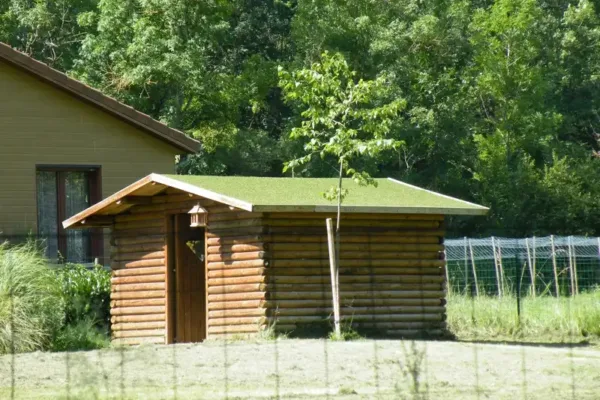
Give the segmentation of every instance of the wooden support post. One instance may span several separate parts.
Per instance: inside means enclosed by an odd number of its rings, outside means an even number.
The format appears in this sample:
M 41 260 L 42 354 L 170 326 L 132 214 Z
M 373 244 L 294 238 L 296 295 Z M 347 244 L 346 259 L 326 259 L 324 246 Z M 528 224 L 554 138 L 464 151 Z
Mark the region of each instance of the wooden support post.
M 468 281 L 468 262 L 467 243 L 467 238 L 465 235 L 464 240 L 464 262 L 465 282 L 465 294 L 469 293 L 470 291 L 468 290 L 469 286 Z
M 471 260 L 472 269 L 474 278 L 475 286 L 475 290 L 476 296 L 479 296 L 479 289 L 477 276 L 475 260 L 474 254 L 471 241 L 469 238 L 468 242 Z
M 572 250 L 572 245 L 571 247 L 572 242 L 571 237 L 570 235 L 567 239 L 567 248 L 568 260 L 569 268 L 570 288 L 571 295 L 572 297 L 575 293 L 575 285 L 573 269 Z
M 506 282 L 504 274 L 503 261 L 501 242 L 500 238 L 498 238 L 497 243 L 498 258 L 498 262 L 500 278 L 500 285 L 502 289 L 502 294 L 504 295 L 506 291 L 505 282 Z
M 495 270 L 497 282 L 498 297 L 502 297 L 502 293 L 501 276 L 499 272 L 498 254 L 497 254 L 496 250 L 495 237 L 492 236 L 492 242 L 493 254 Z
M 327 218 L 326 221 L 328 243 L 331 279 L 332 293 L 334 319 L 334 325 L 335 331 L 338 336 L 341 335 L 340 318 L 339 291 L 339 272 L 336 260 L 336 253 L 333 228 L 333 223 L 331 218 Z
M 451 293 L 452 288 L 451 285 L 449 273 L 448 262 L 447 264 L 446 250 L 444 246 L 443 254 L 444 260 L 446 265 L 445 266 L 446 284 L 448 292 Z
M 573 244 L 572 240 L 572 236 L 569 236 L 568 239 L 569 266 L 570 271 L 571 285 L 571 295 L 575 295 L 579 293 L 578 286 L 577 272 L 576 259 L 576 253 Z
M 556 256 L 556 251 L 555 246 L 554 235 L 551 235 L 551 246 L 553 271 L 555 283 L 555 291 L 556 297 L 559 297 L 560 293 L 558 277 L 557 265 Z
M 536 264 L 537 260 L 536 251 L 536 240 L 535 236 L 533 236 L 532 241 L 532 247 L 533 245 L 532 254 L 532 268 L 534 276 L 533 284 L 535 289 L 535 281 L 537 277 Z
M 527 258 L 527 262 L 530 275 L 530 284 L 531 282 L 530 290 L 532 297 L 536 297 L 535 281 L 535 277 L 533 265 L 530 248 L 529 245 L 529 240 L 527 237 L 525 240 L 526 246 Z

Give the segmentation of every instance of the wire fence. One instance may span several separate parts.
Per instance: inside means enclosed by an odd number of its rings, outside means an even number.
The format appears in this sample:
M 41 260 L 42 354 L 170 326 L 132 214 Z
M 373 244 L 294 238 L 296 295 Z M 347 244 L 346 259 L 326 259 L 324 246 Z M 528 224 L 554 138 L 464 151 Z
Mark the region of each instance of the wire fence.
M 558 296 L 570 296 L 589 291 L 600 285 L 600 238 L 550 236 L 515 239 L 495 237 L 479 239 L 464 238 L 445 240 L 448 288 L 453 292 L 478 296 L 483 295 L 504 296 L 502 295 L 535 296 L 547 294 Z
M 416 399 L 554 399 L 597 399 L 600 388 L 597 372 L 600 361 L 600 352 L 581 343 L 581 334 L 569 327 L 581 324 L 579 318 L 588 318 L 586 330 L 598 324 L 584 315 L 587 310 L 600 309 L 597 287 L 600 283 L 600 244 L 598 238 L 566 237 L 551 236 L 542 238 L 449 239 L 445 241 L 447 286 L 454 296 L 448 296 L 443 317 L 448 328 L 459 339 L 448 341 L 366 336 L 350 341 L 330 340 L 326 333 L 299 335 L 276 335 L 167 345 L 145 343 L 139 346 L 113 346 L 93 351 L 18 352 L 13 345 L 19 342 L 20 319 L 27 315 L 15 311 L 24 294 L 12 291 L 10 282 L 3 287 L 0 273 L 0 305 L 11 306 L 0 310 L 0 340 L 7 339 L 12 347 L 0 355 L 0 399 L 280 399 Z M 555 308 L 539 318 L 556 318 L 556 324 L 542 321 L 547 326 L 566 324 L 569 337 L 560 337 L 561 342 L 531 343 L 529 336 L 513 346 L 492 343 L 497 339 L 483 320 L 498 320 L 500 324 L 515 324 L 522 307 L 531 314 L 535 302 L 540 302 L 543 309 Z M 405 314 L 416 308 L 431 309 L 431 298 L 422 295 L 410 306 L 372 305 L 385 315 L 400 308 Z M 380 289 L 373 283 L 361 283 L 369 294 Z M 529 298 L 522 305 L 507 297 L 515 295 Z M 331 331 L 331 315 L 324 313 L 323 323 Z M 86 332 L 74 331 L 72 340 L 79 340 Z M 145 307 L 134 300 L 124 299 L 133 307 Z M 296 286 L 287 294 L 294 299 L 299 291 Z M 161 307 L 162 301 L 153 298 L 153 307 Z M 460 329 L 473 332 L 461 337 Z M 149 315 L 154 309 L 133 316 Z M 600 327 L 592 333 L 600 338 Z M 330 307 L 326 296 L 324 309 Z M 403 287 L 416 284 L 398 283 Z M 147 325 L 158 326 L 158 320 Z M 388 289 L 382 295 L 392 295 Z M 284 291 L 285 283 L 277 288 Z

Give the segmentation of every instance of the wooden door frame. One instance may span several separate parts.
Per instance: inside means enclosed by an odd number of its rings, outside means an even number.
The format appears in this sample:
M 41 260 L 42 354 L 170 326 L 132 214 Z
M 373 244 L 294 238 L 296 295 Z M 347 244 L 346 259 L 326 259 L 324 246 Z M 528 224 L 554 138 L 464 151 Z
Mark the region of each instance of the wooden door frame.
M 164 248 L 166 269 L 165 274 L 165 334 L 166 344 L 176 344 L 174 335 L 175 331 L 177 311 L 177 304 L 175 292 L 171 286 L 177 284 L 176 278 L 173 283 L 173 268 L 177 268 L 175 247 L 177 238 L 175 230 L 176 226 L 176 216 L 185 214 L 178 210 L 165 211 L 165 239 Z M 208 336 L 208 291 L 207 256 L 207 230 L 204 226 L 204 284 L 205 288 L 204 297 L 204 341 Z

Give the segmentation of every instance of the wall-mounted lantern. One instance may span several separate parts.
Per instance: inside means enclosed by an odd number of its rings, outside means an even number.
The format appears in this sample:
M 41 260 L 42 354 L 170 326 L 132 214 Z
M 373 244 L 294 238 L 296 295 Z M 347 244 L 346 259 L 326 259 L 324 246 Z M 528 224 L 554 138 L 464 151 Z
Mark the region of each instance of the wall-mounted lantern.
M 199 227 L 206 227 L 207 223 L 207 210 L 199 205 L 195 205 L 189 212 L 191 218 L 190 227 L 194 228 Z

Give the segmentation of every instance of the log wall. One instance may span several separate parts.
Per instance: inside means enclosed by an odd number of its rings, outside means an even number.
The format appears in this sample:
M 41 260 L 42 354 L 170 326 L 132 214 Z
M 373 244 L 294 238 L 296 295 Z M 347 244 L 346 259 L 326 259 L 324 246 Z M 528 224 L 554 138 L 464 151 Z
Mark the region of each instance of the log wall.
M 387 335 L 411 335 L 426 332 L 432 335 L 440 335 L 445 327 L 445 262 L 443 258 L 443 215 L 402 215 L 342 214 L 340 257 L 340 300 L 342 321 L 360 329 Z M 267 290 L 267 319 L 277 330 L 288 331 L 328 324 L 332 313 L 329 262 L 324 215 L 308 214 L 273 213 L 265 215 L 264 222 L 268 229 L 263 248 L 268 249 Z

